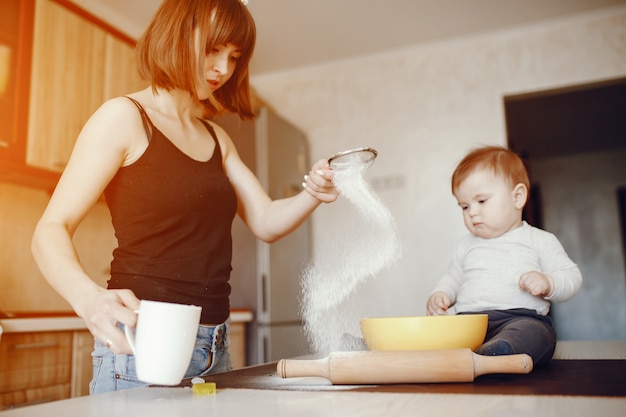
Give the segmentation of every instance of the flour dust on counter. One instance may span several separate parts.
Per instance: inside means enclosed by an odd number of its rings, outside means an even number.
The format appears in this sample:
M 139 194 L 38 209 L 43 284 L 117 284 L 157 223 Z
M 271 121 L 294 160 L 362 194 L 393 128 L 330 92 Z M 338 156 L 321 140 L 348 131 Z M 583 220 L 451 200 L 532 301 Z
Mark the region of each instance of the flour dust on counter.
M 357 214 L 349 225 L 345 225 L 345 230 L 336 230 L 332 246 L 319 256 L 304 270 L 301 281 L 302 289 L 302 316 L 305 322 L 305 331 L 315 353 L 323 356 L 335 351 L 363 350 L 362 338 L 354 336 L 354 328 L 358 329 L 358 319 L 346 301 L 362 282 L 375 276 L 379 271 L 392 265 L 400 256 L 399 239 L 396 224 L 391 214 L 364 177 L 364 172 L 368 165 L 362 164 L 343 164 L 339 166 L 333 166 L 335 185 L 341 195 L 353 206 Z

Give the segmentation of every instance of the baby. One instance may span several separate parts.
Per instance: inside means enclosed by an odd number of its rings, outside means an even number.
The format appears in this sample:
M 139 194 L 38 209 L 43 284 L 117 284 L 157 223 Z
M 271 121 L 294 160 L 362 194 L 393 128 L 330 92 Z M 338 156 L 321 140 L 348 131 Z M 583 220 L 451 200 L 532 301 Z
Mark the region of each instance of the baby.
M 447 272 L 439 281 L 427 302 L 427 315 L 478 313 L 488 315 L 488 329 L 484 344 L 477 349 L 476 353 L 487 355 L 528 354 L 532 357 L 535 367 L 550 362 L 556 343 L 556 335 L 549 312 L 551 302 L 563 302 L 573 297 L 581 288 L 582 278 L 577 265 L 569 258 L 559 241 L 553 234 L 534 227 L 522 220 L 522 211 L 527 201 L 530 186 L 527 172 L 522 161 L 514 152 L 502 147 L 489 146 L 474 150 L 459 163 L 452 177 L 452 191 L 462 211 L 465 225 L 470 233 L 459 242 L 453 253 L 452 261 Z

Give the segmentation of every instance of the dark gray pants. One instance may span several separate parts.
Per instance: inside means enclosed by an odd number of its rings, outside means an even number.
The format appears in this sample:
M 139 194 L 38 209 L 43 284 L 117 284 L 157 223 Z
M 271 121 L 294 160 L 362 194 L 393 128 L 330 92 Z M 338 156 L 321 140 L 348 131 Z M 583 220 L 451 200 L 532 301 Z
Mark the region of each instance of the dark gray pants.
M 488 314 L 488 328 L 484 344 L 474 351 L 477 353 L 490 356 L 511 354 L 526 353 L 532 357 L 534 368 L 549 363 L 554 353 L 556 342 L 556 335 L 551 317 L 538 315 L 534 310 L 524 309 L 514 309 L 510 310 L 494 310 L 470 313 L 474 314 Z

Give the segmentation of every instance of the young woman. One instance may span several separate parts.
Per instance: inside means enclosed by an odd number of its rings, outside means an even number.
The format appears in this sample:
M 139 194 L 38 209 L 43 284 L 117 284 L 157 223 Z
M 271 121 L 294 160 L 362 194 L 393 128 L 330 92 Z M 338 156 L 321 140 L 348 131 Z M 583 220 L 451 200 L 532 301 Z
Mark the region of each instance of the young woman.
M 252 17 L 241 0 L 165 0 L 137 45 L 139 70 L 151 84 L 150 88 L 106 101 L 88 120 L 77 139 L 71 158 L 37 227 L 33 239 L 33 254 L 44 276 L 84 320 L 95 338 L 93 393 L 127 388 L 143 385 L 135 378 L 134 359 L 120 326 L 136 324 L 135 310 L 141 299 L 201 305 L 202 314 L 195 353 L 186 377 L 232 368 L 224 335 L 228 328 L 231 258 L 231 223 L 237 213 L 259 239 L 272 242 L 293 231 L 322 203 L 336 201 L 337 193 L 332 183 L 332 171 L 324 159 L 315 163 L 305 181 L 304 191 L 294 197 L 272 201 L 253 174 L 241 160 L 231 140 L 223 129 L 205 118 L 227 111 L 236 113 L 245 119 L 253 116 L 249 95 L 248 64 L 255 45 L 255 25 Z M 108 289 L 101 288 L 87 274 L 78 260 L 72 241 L 72 235 L 86 214 L 104 192 L 119 246 L 114 250 Z

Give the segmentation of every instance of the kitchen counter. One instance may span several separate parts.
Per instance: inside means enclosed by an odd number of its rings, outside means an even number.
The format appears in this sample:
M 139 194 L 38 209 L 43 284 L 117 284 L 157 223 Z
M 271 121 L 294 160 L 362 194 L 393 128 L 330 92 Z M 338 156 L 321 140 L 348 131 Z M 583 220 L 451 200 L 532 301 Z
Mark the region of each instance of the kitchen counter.
M 547 417 L 551 416 L 586 417 L 596 415 L 604 417 L 624 417 L 626 410 L 626 400 L 594 397 L 504 396 L 433 394 L 368 393 L 339 391 L 323 392 L 291 391 L 273 391 L 242 389 L 219 390 L 214 396 L 194 397 L 189 388 L 150 388 L 103 394 L 12 410 L 2 413 L 3 417 L 59 415 L 66 417 L 109 417 L 119 415 L 127 417 L 186 417 L 190 416 L 267 417 L 307 417 L 311 416 L 338 417 L 354 416 L 365 417 L 391 416 L 395 417 L 436 416 L 458 417 L 519 416 Z
M 87 328 L 83 320 L 72 312 L 23 312 L 21 313 L 9 313 L 13 317 L 0 319 L 0 328 L 2 328 L 4 333 L 14 333 L 46 331 L 86 330 Z M 231 323 L 245 323 L 253 320 L 253 315 L 251 311 L 243 309 L 236 309 L 231 311 Z
M 5 313 L 0 321 L 0 377 L 0 410 L 51 401 L 88 395 L 93 369 L 92 353 L 95 340 L 86 326 L 84 321 L 73 313 L 66 312 L 33 312 Z M 229 335 L 231 359 L 234 369 L 246 367 L 246 323 L 254 319 L 250 310 L 233 310 L 231 314 L 231 322 Z
M 326 417 L 359 415 L 363 417 L 389 415 L 396 417 L 421 415 L 472 416 L 566 416 L 571 417 L 595 415 L 622 417 L 626 414 L 626 396 L 580 395 L 538 395 L 531 393 L 522 393 L 518 395 L 500 394 L 424 392 L 395 392 L 376 390 L 376 386 L 363 387 L 347 386 L 331 386 L 319 378 L 298 378 L 291 380 L 280 380 L 282 385 L 293 385 L 288 389 L 276 389 L 224 388 L 229 385 L 218 381 L 234 380 L 237 372 L 265 378 L 273 378 L 274 363 L 246 368 L 228 373 L 213 375 L 218 385 L 217 394 L 207 396 L 194 396 L 190 387 L 154 388 L 144 388 L 77 398 L 6 411 L 1 416 L 10 417 L 45 415 L 63 415 L 67 417 L 108 417 L 112 415 L 166 417 L 198 415 L 207 416 L 249 416 L 254 413 L 255 417 L 308 416 L 322 416 Z M 565 362 L 575 360 L 579 353 L 583 357 L 599 349 L 622 366 L 626 355 L 626 341 L 611 342 L 583 342 L 561 343 L 560 350 L 562 355 L 570 357 Z M 326 388 L 314 391 L 308 387 L 313 382 Z M 591 361 L 605 362 L 607 358 L 595 358 Z M 476 383 L 466 383 L 470 387 Z M 443 386 L 450 384 L 433 384 Z
M 86 330 L 87 328 L 83 320 L 79 316 L 44 317 L 14 318 L 0 319 L 0 326 L 2 326 L 4 333 L 19 333 L 28 332 L 51 331 L 80 330 Z

